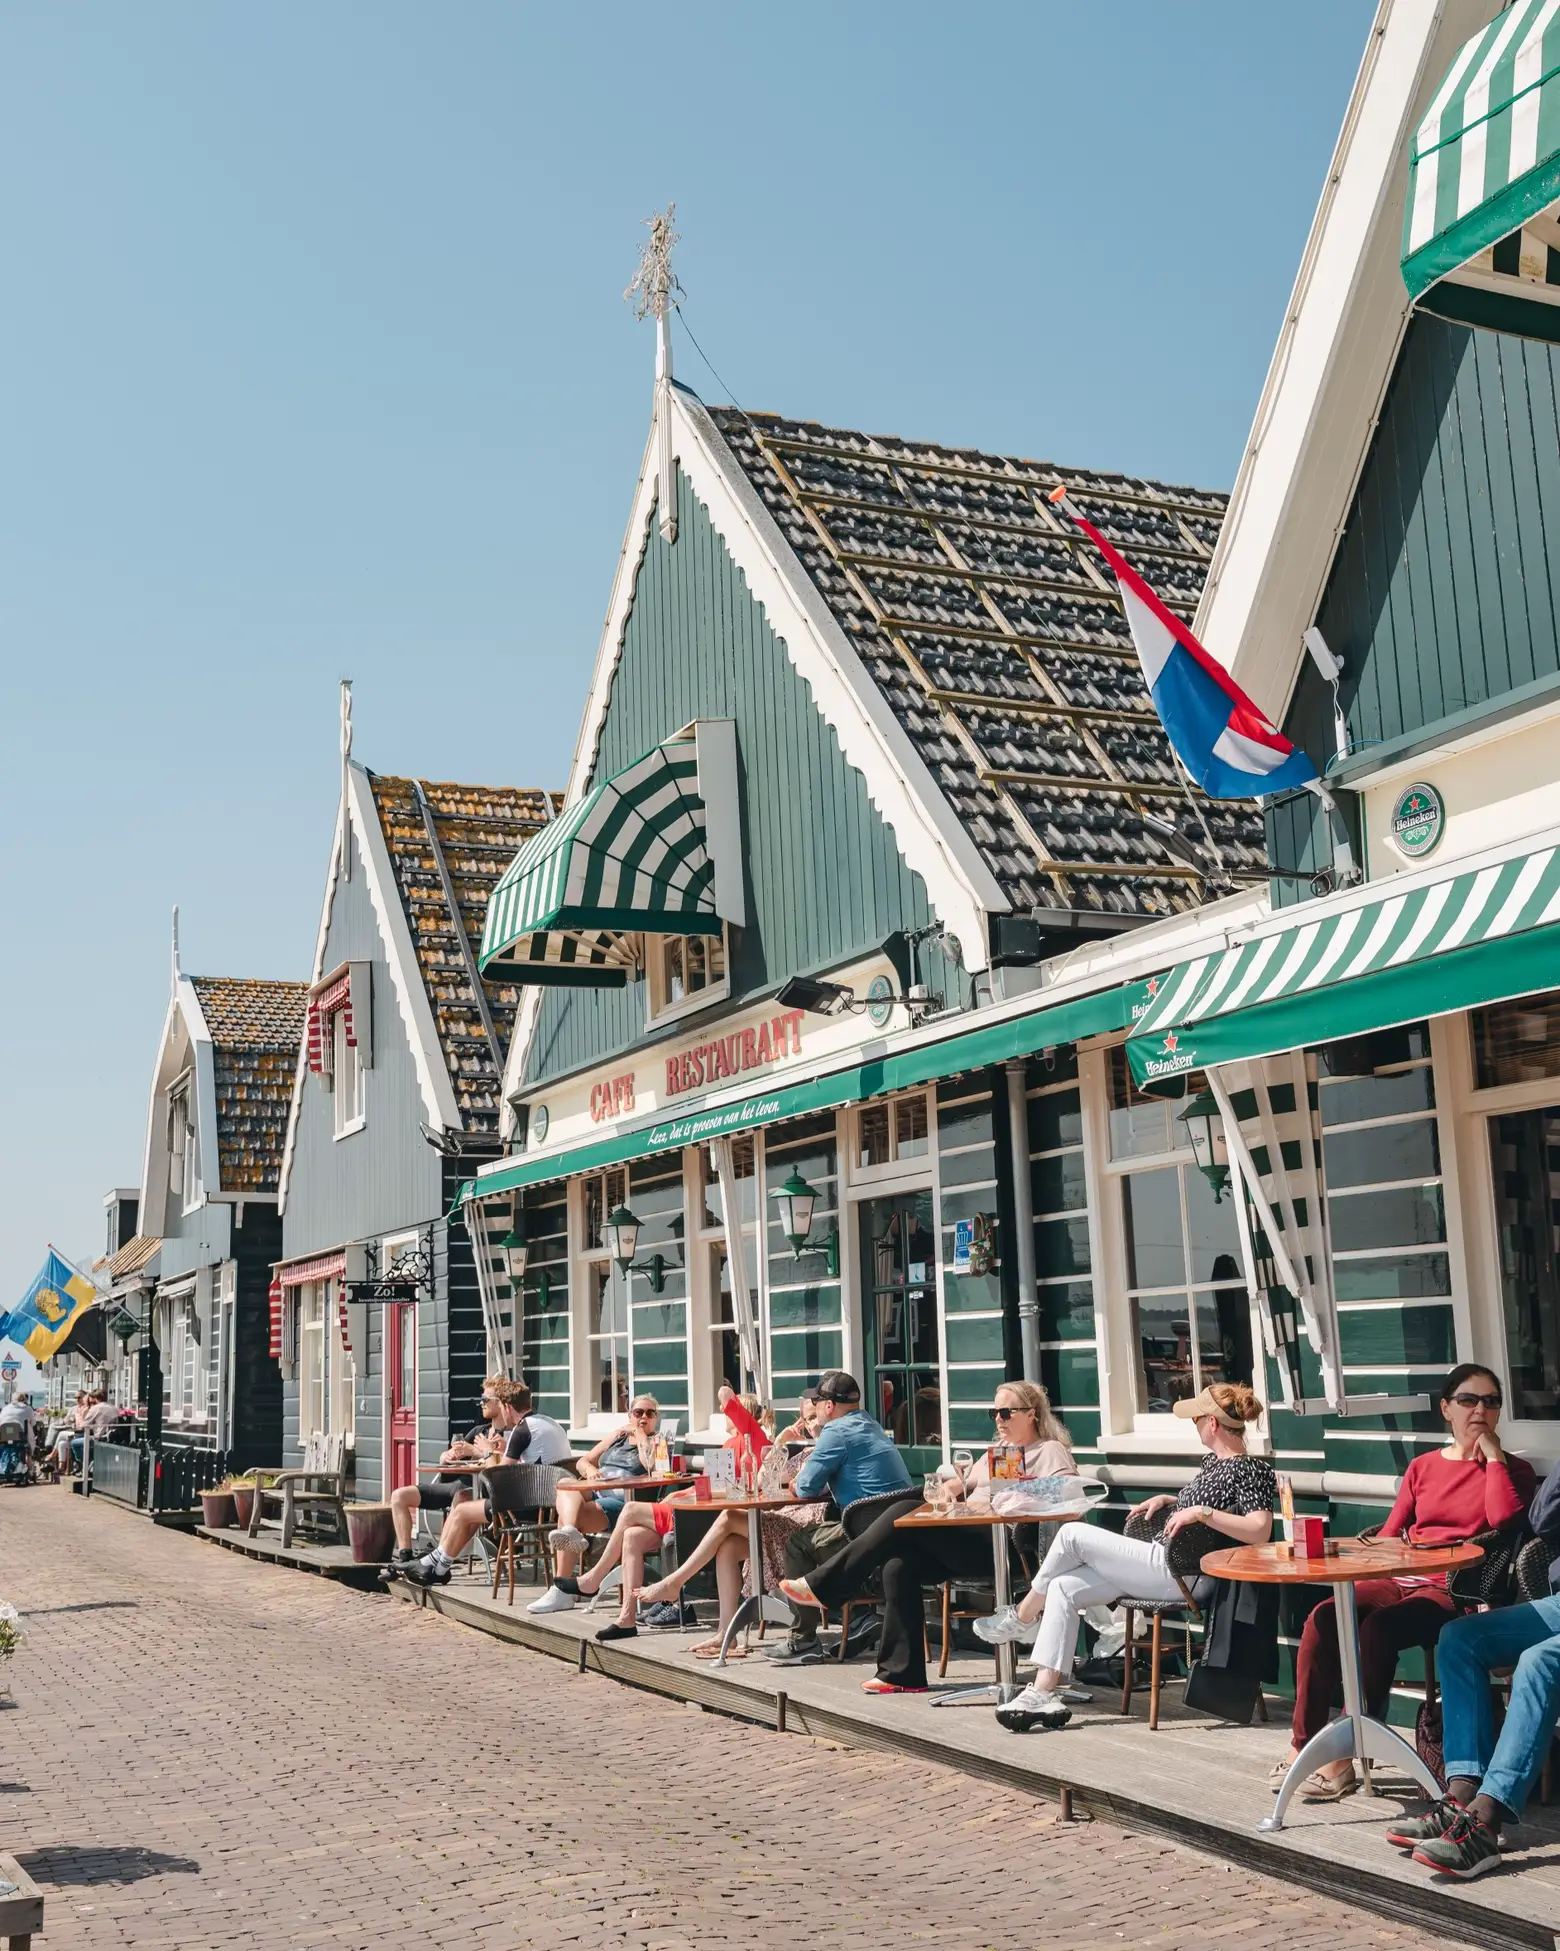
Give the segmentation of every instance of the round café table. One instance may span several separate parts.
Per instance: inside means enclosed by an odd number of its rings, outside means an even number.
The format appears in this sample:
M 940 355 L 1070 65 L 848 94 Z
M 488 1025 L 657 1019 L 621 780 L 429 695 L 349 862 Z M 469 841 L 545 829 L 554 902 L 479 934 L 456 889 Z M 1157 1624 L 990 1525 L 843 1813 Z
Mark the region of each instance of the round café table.
M 742 1599 L 723 1635 L 715 1667 L 725 1667 L 729 1649 L 739 1631 L 762 1619 L 764 1602 L 762 1547 L 759 1519 L 764 1511 L 792 1507 L 798 1501 L 793 1492 L 771 1495 L 713 1495 L 707 1499 L 685 1501 L 681 1508 L 694 1511 L 741 1511 L 747 1514 L 748 1560 L 753 1592 Z
M 1302 1782 L 1318 1768 L 1348 1758 L 1362 1763 L 1365 1791 L 1370 1793 L 1369 1762 L 1391 1762 L 1404 1769 L 1432 1801 L 1441 1795 L 1441 1787 L 1410 1741 L 1394 1729 L 1366 1714 L 1363 1703 L 1355 1583 L 1367 1579 L 1430 1575 L 1473 1564 L 1483 1557 L 1483 1547 L 1466 1543 L 1416 1549 L 1395 1539 L 1339 1539 L 1337 1555 L 1303 1555 L 1284 1543 L 1234 1547 L 1210 1553 L 1200 1561 L 1203 1573 L 1236 1581 L 1284 1585 L 1327 1584 L 1334 1590 L 1344 1712 L 1309 1739 L 1287 1772 L 1271 1814 L 1257 1825 L 1263 1832 L 1281 1830 L 1289 1803 Z

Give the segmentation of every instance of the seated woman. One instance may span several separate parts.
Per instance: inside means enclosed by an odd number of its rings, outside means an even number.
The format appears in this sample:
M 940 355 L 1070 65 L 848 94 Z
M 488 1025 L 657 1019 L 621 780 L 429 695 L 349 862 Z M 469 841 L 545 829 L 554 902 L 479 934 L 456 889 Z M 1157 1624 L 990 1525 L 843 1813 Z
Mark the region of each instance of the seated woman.
M 923 1588 L 949 1579 L 989 1581 L 992 1563 L 991 1541 L 984 1529 L 898 1530 L 895 1522 L 907 1506 L 891 1506 L 807 1580 L 784 1579 L 779 1589 L 796 1604 L 832 1607 L 853 1599 L 873 1572 L 881 1573 L 884 1613 L 875 1678 L 862 1684 L 869 1694 L 926 1691 Z M 1003 1383 L 996 1389 L 992 1413 L 998 1441 L 1023 1447 L 1025 1477 L 1078 1474 L 1065 1428 L 1056 1420 L 1043 1386 L 1025 1381 Z M 990 1503 L 990 1454 L 982 1451 L 961 1484 L 961 1492 L 974 1505 Z
M 1379 1535 L 1425 1543 L 1463 1539 L 1519 1519 L 1534 1499 L 1538 1479 L 1527 1462 L 1504 1454 L 1496 1434 L 1502 1405 L 1501 1384 L 1488 1370 L 1467 1362 L 1450 1371 L 1440 1393 L 1440 1410 L 1451 1437 L 1444 1448 L 1416 1456 L 1404 1473 L 1398 1495 Z M 1384 1719 L 1400 1653 L 1408 1647 L 1432 1648 L 1457 1610 L 1442 1574 L 1358 1581 L 1354 1588 L 1358 1610 L 1361 1675 L 1367 1714 Z M 1341 1677 L 1334 1602 L 1328 1598 L 1310 1613 L 1298 1649 L 1291 1750 L 1271 1771 L 1276 1788 L 1309 1739 L 1326 1727 L 1332 1707 L 1341 1705 Z M 1298 1792 L 1307 1801 L 1335 1801 L 1360 1785 L 1351 1759 L 1327 1765 L 1308 1778 Z
M 652 1473 L 660 1408 L 652 1395 L 642 1393 L 631 1402 L 626 1423 L 596 1444 L 576 1461 L 577 1481 L 560 1483 L 555 1494 L 559 1523 L 549 1536 L 557 1570 L 575 1573 L 588 1547 L 587 1536 L 607 1533 L 630 1501 L 624 1492 L 598 1492 L 591 1487 L 602 1480 L 637 1478 Z M 532 1606 L 532 1610 L 567 1610 L 566 1605 Z
M 722 1563 L 720 1543 L 709 1551 L 709 1537 L 700 1542 L 703 1556 L 673 1576 L 679 1582 L 643 1590 L 645 1560 L 659 1551 L 674 1527 L 676 1505 L 693 1502 L 692 1490 L 679 1490 L 655 1503 L 623 1503 L 604 1553 L 589 1572 L 573 1575 L 558 1571 L 548 1592 L 528 1607 L 529 1611 L 543 1613 L 570 1609 L 576 1598 L 596 1596 L 612 1569 L 622 1562 L 621 1603 L 617 1620 L 597 1631 L 596 1639 L 608 1641 L 636 1635 L 638 1602 L 643 1598 L 652 1604 L 673 1596 L 692 1571 L 716 1555 L 723 1624 L 730 1615 L 726 1607 L 728 1583 L 736 1590 L 729 1611 L 734 1612 L 740 1597 L 740 1566 L 746 1555 L 745 1523 L 742 1546 L 732 1563 Z M 717 1402 L 732 1430 L 722 1447 L 736 1454 L 739 1481 L 750 1458 L 756 1467 L 772 1441 L 762 1422 L 763 1408 L 756 1396 L 737 1396 L 723 1383 Z M 742 1513 L 722 1513 L 710 1533 L 718 1532 L 725 1519 Z
M 1065 1523 L 1047 1553 L 1028 1595 L 1018 1607 L 976 1622 L 975 1632 L 989 1643 L 1034 1639 L 1037 1670 L 1032 1683 L 996 1712 L 999 1723 L 1015 1732 L 1066 1725 L 1071 1713 L 1059 1694 L 1073 1668 L 1080 1616 L 1086 1608 L 1127 1598 L 1174 1600 L 1182 1591 L 1168 1564 L 1166 1542 L 1189 1529 L 1200 1554 L 1234 1544 L 1263 1544 L 1270 1538 L 1277 1480 L 1269 1461 L 1246 1454 L 1244 1427 L 1262 1415 L 1262 1404 L 1245 1384 L 1215 1383 L 1192 1399 L 1175 1402 L 1174 1414 L 1193 1420 L 1201 1442 L 1211 1453 L 1190 1483 L 1174 1498 L 1165 1493 L 1145 1500 L 1130 1515 L 1149 1518 L 1168 1505 L 1172 1512 L 1158 1540 L 1129 1539 L 1087 1522 Z

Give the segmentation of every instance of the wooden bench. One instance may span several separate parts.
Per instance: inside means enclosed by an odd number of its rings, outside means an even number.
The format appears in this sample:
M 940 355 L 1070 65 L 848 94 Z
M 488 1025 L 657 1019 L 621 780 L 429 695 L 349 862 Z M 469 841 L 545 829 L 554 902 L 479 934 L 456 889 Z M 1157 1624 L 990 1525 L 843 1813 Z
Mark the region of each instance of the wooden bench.
M 12 1857 L 0 1852 L 0 1934 L 11 1951 L 30 1951 L 33 1933 L 42 1931 L 44 1919 L 44 1894 Z
M 281 1542 L 284 1549 L 291 1546 L 299 1510 L 326 1508 L 334 1513 L 340 1541 L 346 1542 L 349 1536 L 345 1510 L 346 1445 L 345 1433 L 329 1434 L 316 1432 L 306 1440 L 303 1466 L 281 1470 L 270 1485 L 256 1489 L 248 1531 L 251 1538 L 259 1533 L 267 1500 L 281 1503 Z

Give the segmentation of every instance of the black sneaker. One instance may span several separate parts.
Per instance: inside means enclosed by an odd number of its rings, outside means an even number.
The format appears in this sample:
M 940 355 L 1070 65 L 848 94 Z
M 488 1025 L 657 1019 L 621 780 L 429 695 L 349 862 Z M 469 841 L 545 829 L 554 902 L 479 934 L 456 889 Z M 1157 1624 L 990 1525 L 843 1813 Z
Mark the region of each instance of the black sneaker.
M 845 1655 L 847 1659 L 876 1646 L 880 1638 L 882 1625 L 881 1618 L 877 1613 L 868 1611 L 852 1617 L 849 1632 L 845 1642 Z
M 1411 1860 L 1457 1880 L 1470 1880 L 1500 1865 L 1501 1855 L 1497 1831 L 1467 1811 L 1459 1810 L 1440 1839 L 1426 1841 L 1414 1849 Z
M 1444 1796 L 1432 1805 L 1423 1816 L 1408 1818 L 1400 1818 L 1387 1828 L 1385 1839 L 1390 1846 L 1412 1850 L 1422 1843 L 1438 1840 L 1448 1831 L 1458 1817 L 1466 1813 L 1462 1806 L 1449 1796 Z
M 397 1547 L 392 1554 L 391 1563 L 399 1565 L 417 1561 L 427 1554 L 414 1545 L 406 1547 Z
M 674 1600 L 657 1603 L 643 1609 L 640 1615 L 640 1623 L 649 1627 L 674 1628 L 696 1624 L 696 1615 L 691 1604 Z
M 399 1575 L 409 1582 L 424 1587 L 449 1584 L 452 1575 L 448 1568 L 441 1570 L 425 1559 L 401 1567 Z
M 799 1666 L 823 1663 L 826 1656 L 824 1648 L 818 1640 L 812 1639 L 802 1642 L 786 1642 L 766 1654 L 769 1660 L 780 1666 Z

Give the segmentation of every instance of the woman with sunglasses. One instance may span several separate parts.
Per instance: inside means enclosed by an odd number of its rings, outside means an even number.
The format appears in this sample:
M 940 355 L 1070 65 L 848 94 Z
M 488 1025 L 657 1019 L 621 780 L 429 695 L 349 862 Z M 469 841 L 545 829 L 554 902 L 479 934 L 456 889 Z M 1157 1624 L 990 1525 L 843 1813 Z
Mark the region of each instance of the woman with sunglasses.
M 630 1479 L 652 1474 L 660 1409 L 653 1395 L 641 1394 L 630 1405 L 627 1422 L 579 1458 L 576 1467 L 581 1483 L 560 1482 L 555 1493 L 559 1524 L 550 1534 L 557 1570 L 566 1574 L 576 1573 L 587 1547 L 587 1536 L 609 1532 L 629 1499 L 623 1492 L 593 1492 L 588 1486 L 603 1480 Z
M 1458 1541 L 1520 1519 L 1533 1499 L 1538 1481 L 1529 1464 L 1502 1451 L 1497 1432 L 1502 1404 L 1500 1383 L 1487 1369 L 1467 1362 L 1450 1371 L 1440 1392 L 1440 1409 L 1451 1437 L 1445 1447 L 1416 1456 L 1403 1475 L 1400 1490 L 1379 1535 L 1425 1544 Z M 1367 1714 L 1384 1719 L 1399 1654 L 1409 1647 L 1433 1648 L 1445 1624 L 1457 1614 L 1443 1574 L 1359 1581 L 1356 1585 L 1362 1681 Z M 1341 1704 L 1341 1677 L 1334 1603 L 1329 1598 L 1311 1612 L 1300 1641 L 1291 1751 L 1271 1772 L 1276 1788 L 1307 1740 L 1326 1725 L 1333 1707 Z M 1359 1786 L 1352 1759 L 1317 1770 L 1300 1789 L 1302 1800 L 1335 1802 Z
M 890 1507 L 807 1580 L 786 1580 L 781 1589 L 793 1602 L 833 1607 L 855 1598 L 873 1572 L 881 1572 L 884 1612 L 875 1678 L 864 1683 L 863 1692 L 878 1693 L 926 1692 L 923 1589 L 950 1580 L 990 1582 L 992 1545 L 986 1530 L 897 1530 L 896 1523 L 906 1506 Z M 1038 1384 L 1019 1380 L 998 1385 L 991 1413 L 996 1441 L 1023 1448 L 1023 1477 L 1078 1474 L 1065 1429 L 1054 1416 L 1046 1391 Z M 990 1452 L 980 1454 L 959 1486 L 972 1507 L 990 1503 Z

